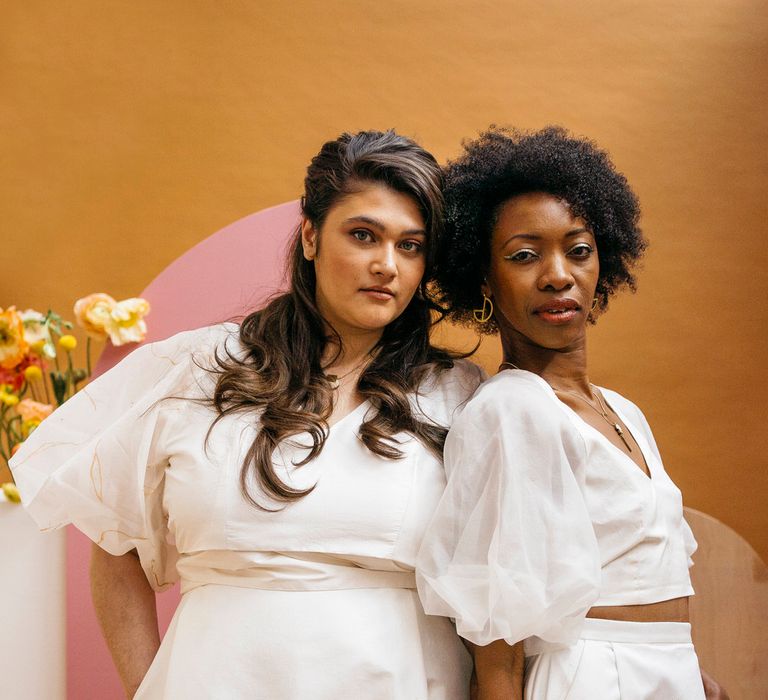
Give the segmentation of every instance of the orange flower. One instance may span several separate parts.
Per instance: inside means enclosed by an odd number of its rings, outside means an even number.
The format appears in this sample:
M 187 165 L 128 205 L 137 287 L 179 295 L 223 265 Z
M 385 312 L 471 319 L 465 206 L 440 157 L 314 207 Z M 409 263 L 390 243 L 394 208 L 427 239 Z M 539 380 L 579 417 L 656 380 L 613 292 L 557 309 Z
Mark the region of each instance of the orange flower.
M 0 368 L 7 369 L 13 369 L 28 355 L 29 347 L 24 337 L 23 321 L 13 305 L 5 310 L 0 307 Z
M 23 421 L 40 422 L 51 414 L 54 408 L 52 405 L 39 402 L 28 399 L 22 399 L 15 408 L 16 412 L 21 416 Z

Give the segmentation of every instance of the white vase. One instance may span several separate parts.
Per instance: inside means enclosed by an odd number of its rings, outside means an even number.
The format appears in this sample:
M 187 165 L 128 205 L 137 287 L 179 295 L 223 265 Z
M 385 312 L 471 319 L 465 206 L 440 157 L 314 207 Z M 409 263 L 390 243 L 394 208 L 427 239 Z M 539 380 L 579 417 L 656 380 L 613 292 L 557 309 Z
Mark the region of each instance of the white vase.
M 64 700 L 66 693 L 65 534 L 63 530 L 41 534 L 30 517 L 19 504 L 9 502 L 0 490 L 0 607 L 0 697 L 11 697 L 15 700 Z

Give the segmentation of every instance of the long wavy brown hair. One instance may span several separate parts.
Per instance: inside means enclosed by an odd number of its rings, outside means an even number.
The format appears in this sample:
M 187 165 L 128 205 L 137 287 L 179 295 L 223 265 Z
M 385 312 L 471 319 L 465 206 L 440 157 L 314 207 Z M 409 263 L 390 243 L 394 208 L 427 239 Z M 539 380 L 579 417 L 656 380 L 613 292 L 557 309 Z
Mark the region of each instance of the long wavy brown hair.
M 386 328 L 358 382 L 358 390 L 373 408 L 359 430 L 359 438 L 373 452 L 391 460 L 403 457 L 395 435 L 406 431 L 440 456 L 447 429 L 415 417 L 408 399 L 429 372 L 450 368 L 457 355 L 432 346 L 429 337 L 434 311 L 442 311 L 430 298 L 427 286 L 431 276 L 436 245 L 442 228 L 443 206 L 441 171 L 434 157 L 410 139 L 392 132 L 364 131 L 325 143 L 308 167 L 301 204 L 303 215 L 320 234 L 329 210 L 342 198 L 368 183 L 380 183 L 412 197 L 419 207 L 427 230 L 426 270 L 419 289 L 403 313 Z M 293 488 L 281 480 L 273 468 L 273 452 L 284 439 L 307 432 L 313 441 L 306 457 L 295 465 L 305 465 L 321 453 L 329 433 L 328 420 L 333 410 L 333 390 L 320 362 L 330 341 L 342 352 L 342 340 L 322 317 L 315 302 L 315 265 L 303 257 L 300 227 L 292 243 L 289 261 L 289 291 L 272 299 L 265 307 L 248 315 L 239 326 L 239 339 L 245 354 L 224 351 L 215 355 L 217 382 L 211 401 L 218 414 L 213 425 L 223 417 L 236 412 L 256 412 L 259 429 L 246 454 L 240 473 L 241 492 L 252 505 L 270 511 L 252 495 L 249 485 L 253 475 L 267 497 L 284 505 L 313 491 Z

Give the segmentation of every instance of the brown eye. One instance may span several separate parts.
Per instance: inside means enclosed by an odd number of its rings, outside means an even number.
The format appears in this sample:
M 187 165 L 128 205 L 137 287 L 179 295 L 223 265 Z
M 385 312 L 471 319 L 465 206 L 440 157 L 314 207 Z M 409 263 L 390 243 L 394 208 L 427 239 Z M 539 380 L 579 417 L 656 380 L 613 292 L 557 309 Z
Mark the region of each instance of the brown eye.
M 533 260 L 537 257 L 536 253 L 530 250 L 524 249 L 512 254 L 504 256 L 504 259 L 509 261 L 521 263 L 525 263 L 529 262 Z
M 593 253 L 593 249 L 589 244 L 583 243 L 575 246 L 569 251 L 569 255 L 578 258 L 588 258 Z

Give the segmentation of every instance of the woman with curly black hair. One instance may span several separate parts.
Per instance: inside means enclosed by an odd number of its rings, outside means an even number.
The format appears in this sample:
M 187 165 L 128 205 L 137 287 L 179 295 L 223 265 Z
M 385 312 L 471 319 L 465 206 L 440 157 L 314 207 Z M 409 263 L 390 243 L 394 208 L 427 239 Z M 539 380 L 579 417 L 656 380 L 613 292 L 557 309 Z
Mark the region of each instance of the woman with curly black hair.
M 688 571 L 696 543 L 683 517 L 681 494 L 665 471 L 649 426 L 637 406 L 618 394 L 591 384 L 587 367 L 586 330 L 620 287 L 635 288 L 632 270 L 647 245 L 638 225 L 639 203 L 626 180 L 594 144 L 553 126 L 533 134 L 494 128 L 467 144 L 463 155 L 447 167 L 447 231 L 436 262 L 440 296 L 456 320 L 501 337 L 504 358 L 499 373 L 481 387 L 452 426 L 444 451 L 449 483 L 420 551 L 416 578 L 427 613 L 455 617 L 458 630 L 474 647 L 480 698 L 520 697 L 525 643 L 525 698 L 697 700 L 706 697 L 688 624 L 688 597 L 693 594 Z

